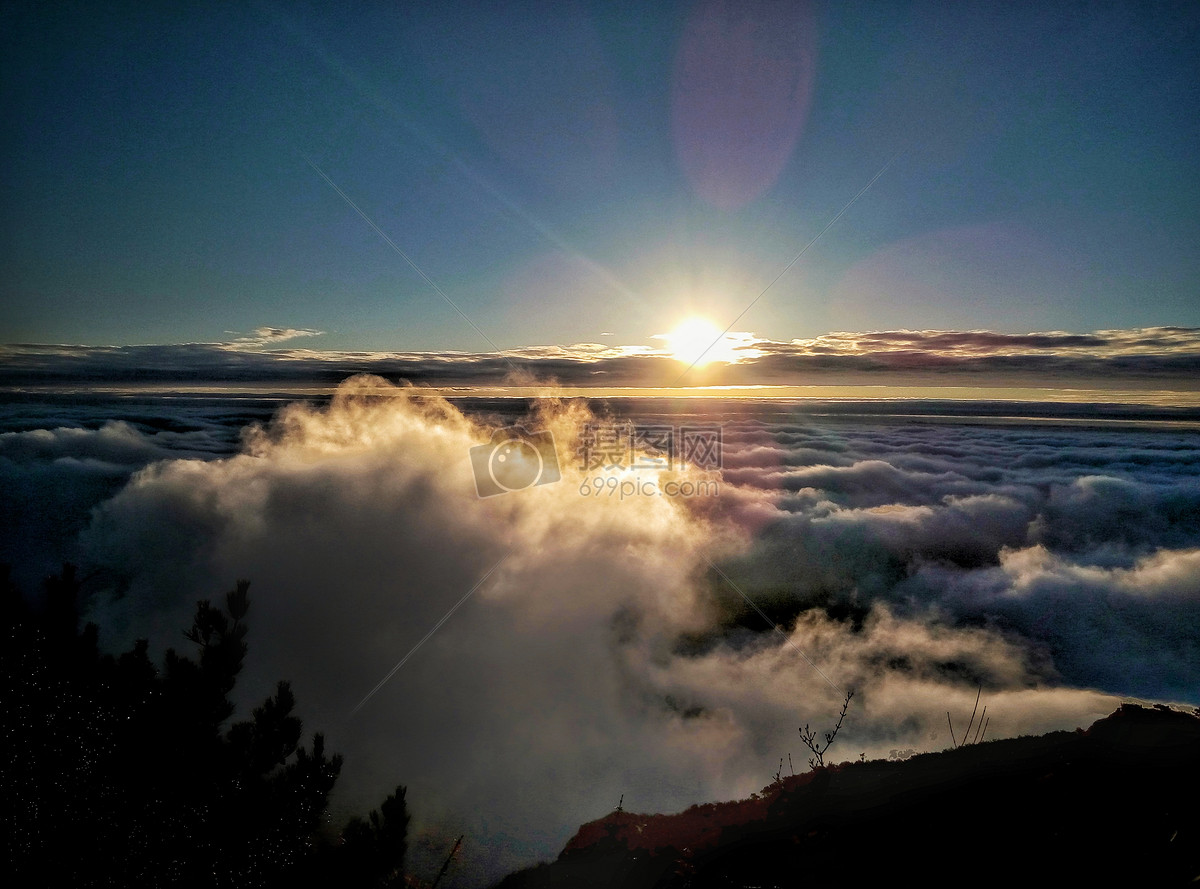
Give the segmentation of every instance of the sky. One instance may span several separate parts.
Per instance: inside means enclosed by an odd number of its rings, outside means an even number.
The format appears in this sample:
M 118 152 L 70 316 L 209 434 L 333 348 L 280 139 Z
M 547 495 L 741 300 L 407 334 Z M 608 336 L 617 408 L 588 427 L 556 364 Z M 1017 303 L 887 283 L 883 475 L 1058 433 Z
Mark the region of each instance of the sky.
M 1129 700 L 1200 706 L 1200 150 L 1200 6 L 1180 3 L 745 3 L 363 4 L 256 3 L 3 4 L 0 16 L 0 557 L 32 600 L 43 577 L 68 559 L 88 578 L 83 606 L 109 651 L 147 637 L 156 656 L 179 640 L 196 602 L 251 579 L 247 665 L 236 694 L 245 713 L 286 677 L 308 733 L 321 730 L 347 759 L 332 800 L 335 818 L 369 810 L 399 783 L 410 787 L 412 870 L 428 879 L 461 833 L 467 836 L 447 889 L 471 889 L 559 851 L 577 826 L 615 808 L 659 813 L 760 791 L 789 753 L 801 769 L 800 725 L 831 726 L 848 688 L 856 692 L 831 760 L 943 750 L 979 694 L 996 738 L 1083 727 Z M 499 491 L 496 459 L 537 453 L 536 481 Z M 716 435 L 718 465 L 654 446 Z M 630 464 L 588 462 L 601 444 Z
M 367 4 L 350 15 L 326 5 L 258 2 L 216 12 L 206 4 L 5 4 L 0 73 L 3 287 L 0 342 L 111 346 L 236 342 L 263 328 L 318 333 L 298 345 L 332 351 L 492 351 L 583 343 L 650 348 L 689 315 L 780 344 L 839 331 L 921 330 L 1068 331 L 1200 326 L 1197 120 L 1199 11 L 1191 4 L 960 3 L 699 4 Z

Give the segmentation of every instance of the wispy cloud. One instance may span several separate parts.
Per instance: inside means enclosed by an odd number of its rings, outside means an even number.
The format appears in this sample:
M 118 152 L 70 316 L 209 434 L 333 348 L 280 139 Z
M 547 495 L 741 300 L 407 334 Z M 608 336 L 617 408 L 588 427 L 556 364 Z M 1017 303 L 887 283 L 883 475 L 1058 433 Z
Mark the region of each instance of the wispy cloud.
M 325 332 L 320 330 L 301 328 L 258 327 L 254 330 L 252 334 L 239 336 L 230 343 L 224 345 L 230 348 L 263 347 L 299 338 L 321 336 Z

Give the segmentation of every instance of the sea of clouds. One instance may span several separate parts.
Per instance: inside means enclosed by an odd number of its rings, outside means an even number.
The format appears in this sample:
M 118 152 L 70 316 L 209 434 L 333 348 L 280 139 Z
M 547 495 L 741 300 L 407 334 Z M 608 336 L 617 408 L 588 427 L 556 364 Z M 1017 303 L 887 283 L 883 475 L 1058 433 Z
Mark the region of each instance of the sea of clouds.
M 88 612 L 113 648 L 143 637 L 179 648 L 196 599 L 218 597 L 239 578 L 251 579 L 250 654 L 238 694 L 252 705 L 281 677 L 292 680 L 307 731 L 322 731 L 347 760 L 334 802 L 339 812 L 361 811 L 403 782 L 418 832 L 414 862 L 433 862 L 466 833 L 455 885 L 476 885 L 519 865 L 556 854 L 577 825 L 615 808 L 662 811 L 758 791 L 790 753 L 797 772 L 808 762 L 797 727 L 831 728 L 847 689 L 857 692 L 830 760 L 949 746 L 948 711 L 964 726 L 980 689 L 992 738 L 1086 725 L 1131 698 L 1200 703 L 1200 433 L 1187 428 L 813 414 L 802 408 L 747 408 L 716 415 L 650 405 L 619 419 L 658 425 L 721 426 L 723 467 L 642 470 L 643 480 L 717 483 L 700 496 L 615 495 L 599 491 L 577 459 L 582 429 L 608 421 L 579 401 L 544 400 L 522 423 L 554 434 L 562 480 L 488 498 L 477 497 L 469 454 L 515 416 L 471 409 L 372 377 L 356 377 L 327 402 L 227 401 L 9 404 L 0 436 L 5 558 L 33 577 L 55 558 L 72 557 L 88 577 Z

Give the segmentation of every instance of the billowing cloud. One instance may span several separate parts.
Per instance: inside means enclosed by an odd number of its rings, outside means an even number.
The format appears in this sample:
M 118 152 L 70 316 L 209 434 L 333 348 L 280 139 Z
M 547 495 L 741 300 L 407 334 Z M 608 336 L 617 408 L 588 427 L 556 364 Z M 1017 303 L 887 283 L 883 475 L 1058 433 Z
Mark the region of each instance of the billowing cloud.
M 109 419 L 92 428 L 72 423 L 95 423 L 92 411 L 77 405 L 41 405 L 35 410 L 28 406 L 5 418 L 6 425 L 28 423 L 31 417 L 56 421 L 49 427 L 0 432 L 0 552 L 0 560 L 14 566 L 15 578 L 25 587 L 34 587 L 42 576 L 56 569 L 64 559 L 79 559 L 75 538 L 86 525 L 91 507 L 117 492 L 135 471 L 158 460 L 180 457 L 203 457 L 226 452 L 237 443 L 236 431 L 212 416 L 178 416 L 165 416 L 160 412 L 147 412 L 136 422 Z
M 982 625 L 1019 636 L 1044 649 L 1064 682 L 1122 693 L 1167 698 L 1188 697 L 1200 681 L 1199 584 L 1195 552 L 1200 540 L 1200 487 L 1195 478 L 1200 449 L 1193 432 L 1086 430 L 1082 429 L 840 422 L 828 420 L 816 426 L 773 426 L 774 448 L 762 442 L 762 428 L 748 424 L 740 436 L 756 443 L 742 454 L 754 456 L 724 473 L 759 500 L 759 526 L 751 550 L 734 561 L 745 588 L 786 619 L 813 607 L 860 616 L 885 601 L 904 616 L 932 608 L 957 626 Z M 737 430 L 727 430 L 726 440 L 739 440 Z
M 1115 707 L 1119 694 L 1180 697 L 1195 683 L 1196 522 L 1187 485 L 1200 449 L 1188 432 L 1126 432 L 829 418 L 728 416 L 723 425 L 725 470 L 646 470 L 642 482 L 718 481 L 720 496 L 670 497 L 596 489 L 577 462 L 582 427 L 599 421 L 578 401 L 545 401 L 523 422 L 555 436 L 562 480 L 484 499 L 476 497 L 471 448 L 490 448 L 503 416 L 462 410 L 424 391 L 360 377 L 343 385 L 329 404 L 292 404 L 247 434 L 237 454 L 151 462 L 99 508 L 84 540 L 89 560 L 124 575 L 122 598 L 93 597 L 93 612 L 114 644 L 141 634 L 174 645 L 196 598 L 218 593 L 239 576 L 252 579 L 250 658 L 242 694 L 254 701 L 279 677 L 292 678 L 309 730 L 324 730 L 347 758 L 339 805 L 358 809 L 401 781 L 426 835 L 469 833 L 464 885 L 557 850 L 576 825 L 616 806 L 658 811 L 748 793 L 765 785 L 783 755 L 805 762 L 797 726 L 830 724 L 848 687 L 858 692 L 838 744 L 841 757 L 947 746 L 946 710 L 965 720 L 980 687 L 992 717 L 989 735 L 1004 736 L 1086 724 Z M 1096 498 L 1135 510 L 1088 536 L 1081 516 L 1096 509 Z M 460 601 L 453 615 L 375 694 L 368 693 Z M 655 415 L 647 402 L 640 423 L 704 423 L 705 413 Z M 1122 629 L 1096 647 L 1096 621 Z
M 149 466 L 101 510 L 87 540 L 94 556 L 126 571 L 131 583 L 124 599 L 99 607 L 105 626 L 127 624 L 130 633 L 170 639 L 196 598 L 241 575 L 254 579 L 256 634 L 250 650 L 254 677 L 291 676 L 313 727 L 327 727 L 332 742 L 348 754 L 347 792 L 360 804 L 389 782 L 406 781 L 431 812 L 462 818 L 477 807 L 502 832 L 528 834 L 541 820 L 562 830 L 638 779 L 622 776 L 661 765 L 678 778 L 655 792 L 663 805 L 679 794 L 686 764 L 670 764 L 669 748 L 648 765 L 632 754 L 666 730 L 627 712 L 626 681 L 616 641 L 622 619 L 648 628 L 646 645 L 665 646 L 670 637 L 703 621 L 696 578 L 701 550 L 721 540 L 686 503 L 661 496 L 622 500 L 580 494 L 581 476 L 569 463 L 579 410 L 569 405 L 532 419 L 559 436 L 565 479 L 510 495 L 480 500 L 472 478 L 471 447 L 488 447 L 492 430 L 414 389 L 391 389 L 380 396 L 381 379 L 348 383 L 327 409 L 295 405 L 249 438 L 245 452 L 227 459 L 170 461 Z M 487 575 L 488 580 L 445 628 L 356 715 L 352 708 L 450 607 Z
M 912 588 L 936 596 L 944 608 L 960 615 L 984 615 L 1024 635 L 1043 639 L 1053 652 L 1056 666 L 1075 683 L 1168 699 L 1193 697 L 1200 674 L 1200 548 L 1159 549 L 1119 565 L 1096 564 L 1094 560 L 1058 554 L 1038 545 L 999 552 L 999 566 L 971 572 L 933 565 L 923 566 L 911 583 Z
M 108 420 L 96 430 L 76 427 L 64 427 L 0 433 L 0 457 L 17 463 L 25 463 L 50 460 L 92 462 L 98 465 L 106 464 L 116 467 L 139 467 L 154 460 L 189 452 L 204 452 L 212 444 L 204 432 L 185 432 L 162 430 L 147 435 L 125 420 Z

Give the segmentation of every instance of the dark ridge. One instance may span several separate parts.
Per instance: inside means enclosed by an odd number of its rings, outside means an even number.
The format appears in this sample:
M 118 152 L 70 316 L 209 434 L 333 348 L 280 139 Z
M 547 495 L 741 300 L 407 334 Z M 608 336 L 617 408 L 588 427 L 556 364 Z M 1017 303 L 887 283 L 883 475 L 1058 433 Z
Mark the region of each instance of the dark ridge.
M 556 860 L 507 876 L 495 889 L 585 889 L 620 886 L 629 889 L 702 889 L 825 885 L 1002 886 L 1095 885 L 1184 886 L 1200 876 L 1200 714 L 1126 704 L 1088 729 L 974 744 L 905 760 L 845 763 L 782 779 L 746 800 L 697 806 L 675 815 L 642 815 L 620 810 L 581 827 Z

